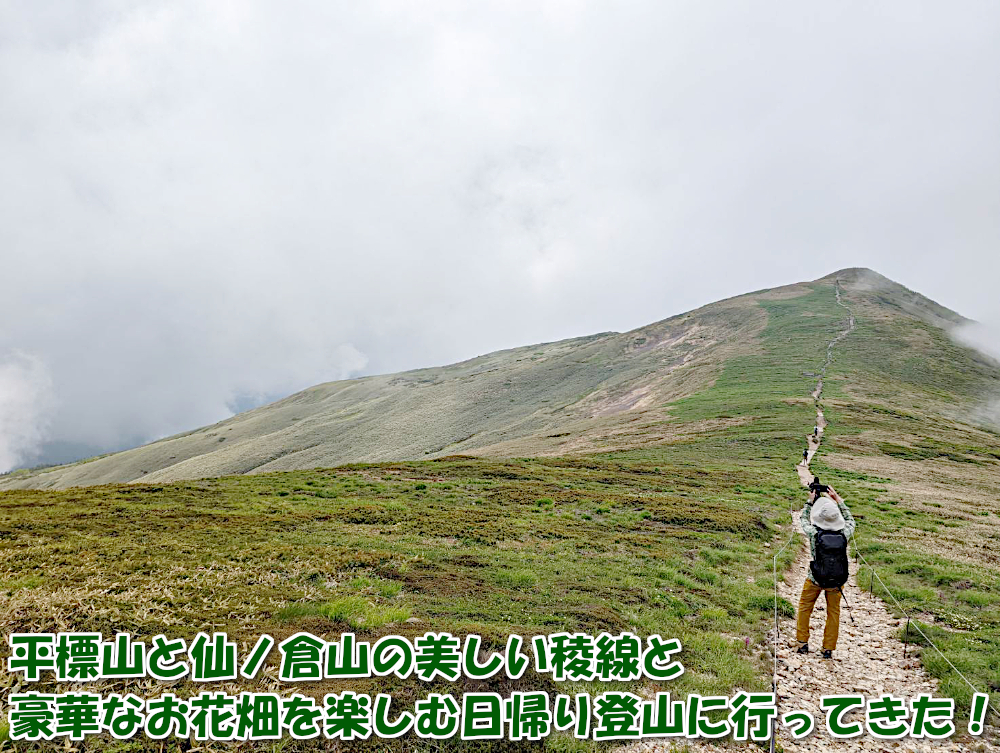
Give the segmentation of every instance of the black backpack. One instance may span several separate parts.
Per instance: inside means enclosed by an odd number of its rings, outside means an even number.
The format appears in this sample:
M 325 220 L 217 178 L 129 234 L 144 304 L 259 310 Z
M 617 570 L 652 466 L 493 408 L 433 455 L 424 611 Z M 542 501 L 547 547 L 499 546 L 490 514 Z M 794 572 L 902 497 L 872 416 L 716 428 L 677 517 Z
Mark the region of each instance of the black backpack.
M 811 561 L 810 568 L 814 579 L 821 588 L 840 588 L 847 582 L 849 575 L 847 549 L 847 537 L 840 531 L 818 529 L 815 538 L 815 559 Z

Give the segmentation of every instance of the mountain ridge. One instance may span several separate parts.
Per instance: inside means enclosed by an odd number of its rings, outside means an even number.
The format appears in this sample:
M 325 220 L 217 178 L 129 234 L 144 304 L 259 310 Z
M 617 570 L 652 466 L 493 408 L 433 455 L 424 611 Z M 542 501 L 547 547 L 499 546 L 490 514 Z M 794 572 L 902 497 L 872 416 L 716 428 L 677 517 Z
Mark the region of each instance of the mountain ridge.
M 870 269 L 855 267 L 836 271 L 821 278 L 737 295 L 624 332 L 605 332 L 495 351 L 449 365 L 321 383 L 259 408 L 130 450 L 34 472 L 16 472 L 0 479 L 0 488 L 60 488 L 118 482 L 164 482 L 213 476 L 332 466 L 355 462 L 399 461 L 462 454 L 494 456 L 555 455 L 624 448 L 675 440 L 698 429 L 698 422 L 676 421 L 671 406 L 712 386 L 727 362 L 759 351 L 768 313 L 763 305 L 806 296 L 818 286 L 841 285 L 881 316 L 911 318 L 945 332 L 968 319 Z M 705 426 L 738 419 L 704 416 Z

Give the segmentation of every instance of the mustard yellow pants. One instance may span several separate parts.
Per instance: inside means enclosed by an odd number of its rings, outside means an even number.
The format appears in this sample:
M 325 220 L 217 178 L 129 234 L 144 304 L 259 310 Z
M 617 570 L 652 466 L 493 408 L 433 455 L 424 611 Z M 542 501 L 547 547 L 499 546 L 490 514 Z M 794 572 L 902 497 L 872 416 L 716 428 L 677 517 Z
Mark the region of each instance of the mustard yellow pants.
M 806 577 L 800 599 L 797 614 L 796 637 L 800 643 L 808 643 L 810 630 L 810 620 L 814 606 L 821 592 L 825 592 L 827 611 L 822 647 L 825 650 L 835 650 L 839 634 L 841 594 L 838 589 L 824 589 L 814 583 Z

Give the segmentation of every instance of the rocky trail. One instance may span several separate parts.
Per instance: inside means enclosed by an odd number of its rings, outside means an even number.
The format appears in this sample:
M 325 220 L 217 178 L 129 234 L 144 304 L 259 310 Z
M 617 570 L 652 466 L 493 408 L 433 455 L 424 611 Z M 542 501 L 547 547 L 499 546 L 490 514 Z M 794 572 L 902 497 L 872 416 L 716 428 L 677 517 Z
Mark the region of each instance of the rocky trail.
M 860 694 L 870 697 L 890 693 L 907 700 L 923 693 L 937 694 L 937 681 L 926 673 L 917 657 L 900 639 L 901 621 L 890 614 L 882 600 L 859 589 L 857 582 L 857 564 L 850 562 L 851 577 L 844 587 L 839 640 L 832 660 L 823 660 L 817 652 L 826 616 L 826 605 L 822 596 L 817 602 L 810 622 L 811 654 L 796 654 L 795 620 L 786 617 L 777 623 L 775 677 L 779 714 L 798 709 L 811 710 L 819 725 L 824 717 L 818 706 L 821 695 Z M 836 740 L 821 732 L 795 742 L 779 725 L 776 735 L 776 746 L 786 751 L 932 751 L 997 750 L 983 738 L 966 743 L 958 740 L 927 741 L 907 738 L 896 741 L 879 740 L 866 734 L 849 740 Z M 808 438 L 808 457 L 795 467 L 802 484 L 807 487 L 813 476 L 808 466 L 820 445 L 827 424 L 821 406 L 823 379 L 832 361 L 835 346 L 856 328 L 854 315 L 842 300 L 839 283 L 836 289 L 837 303 L 848 311 L 848 324 L 827 346 L 827 357 L 812 395 L 816 406 L 816 430 Z M 810 556 L 800 525 L 800 510 L 793 513 L 791 524 L 797 534 L 798 554 L 792 566 L 777 583 L 777 593 L 797 607 L 802 585 L 808 572 Z M 964 728 L 956 719 L 959 730 Z
M 892 741 L 880 740 L 866 734 L 842 741 L 828 736 L 825 727 L 825 713 L 820 711 L 820 697 L 825 695 L 854 694 L 875 697 L 889 693 L 908 700 L 922 693 L 937 694 L 937 682 L 923 668 L 915 652 L 900 640 L 902 622 L 887 611 L 884 601 L 860 589 L 856 583 L 857 563 L 850 561 L 851 578 L 844 587 L 838 645 L 831 660 L 821 659 L 819 651 L 826 615 L 825 599 L 821 596 L 816 603 L 810 623 L 810 653 L 803 655 L 796 653 L 795 618 L 776 619 L 776 633 L 772 630 L 772 645 L 776 647 L 774 659 L 774 679 L 779 715 L 797 710 L 810 710 L 817 724 L 813 733 L 797 741 L 778 723 L 771 751 L 826 751 L 922 753 L 933 751 L 1000 751 L 996 741 L 996 730 L 990 729 L 980 739 L 964 736 L 966 721 L 957 716 L 955 722 L 960 734 L 953 738 L 936 741 L 907 738 Z M 807 457 L 795 467 L 802 484 L 807 487 L 813 477 L 809 465 L 821 444 L 827 423 L 821 407 L 824 376 L 833 359 L 834 347 L 855 329 L 856 321 L 848 306 L 842 301 L 839 283 L 836 288 L 837 303 L 849 311 L 847 325 L 828 345 L 826 360 L 812 395 L 816 409 L 816 426 L 807 438 Z M 776 592 L 797 608 L 802 585 L 808 572 L 810 552 L 799 522 L 800 509 L 791 512 L 791 533 L 786 546 L 797 547 L 798 553 L 791 567 L 782 576 L 776 575 Z M 761 749 L 757 744 L 689 741 L 685 749 L 693 751 Z M 674 742 L 646 740 L 628 746 L 627 751 L 666 751 L 678 749 Z M 846 719 L 864 721 L 864 716 L 854 712 Z
M 861 694 L 870 697 L 891 693 L 907 700 L 923 693 L 937 694 L 937 682 L 923 668 L 918 658 L 899 638 L 903 623 L 888 611 L 882 600 L 861 590 L 857 583 L 857 564 L 852 560 L 850 564 L 851 577 L 844 587 L 839 640 L 831 661 L 820 658 L 818 650 L 826 617 L 825 598 L 818 599 L 810 622 L 810 654 L 796 654 L 794 618 L 784 618 L 777 623 L 775 677 L 779 714 L 798 709 L 810 710 L 821 726 L 824 717 L 818 705 L 822 695 Z M 983 739 L 964 743 L 958 740 L 927 741 L 907 738 L 896 741 L 879 740 L 866 734 L 849 740 L 836 740 L 821 731 L 796 742 L 778 725 L 775 745 L 786 751 L 933 751 L 997 750 Z M 807 487 L 813 476 L 808 465 L 819 448 L 827 424 L 821 406 L 823 379 L 832 360 L 835 346 L 856 327 L 854 315 L 842 300 L 839 284 L 836 289 L 837 303 L 849 312 L 847 327 L 828 343 L 827 358 L 812 396 L 816 406 L 816 431 L 808 437 L 808 458 L 795 467 L 802 484 Z M 800 509 L 791 515 L 798 553 L 792 566 L 777 583 L 777 593 L 797 607 L 802 585 L 808 572 L 810 553 L 800 526 Z M 961 720 L 956 720 L 959 730 L 964 729 Z

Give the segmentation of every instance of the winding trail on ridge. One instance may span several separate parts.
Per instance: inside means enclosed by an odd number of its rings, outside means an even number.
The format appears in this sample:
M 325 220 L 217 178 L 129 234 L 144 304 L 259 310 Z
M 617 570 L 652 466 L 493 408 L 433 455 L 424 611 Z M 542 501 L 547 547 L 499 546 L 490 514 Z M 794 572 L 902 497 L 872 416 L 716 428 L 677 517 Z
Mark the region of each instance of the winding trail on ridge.
M 1000 748 L 984 737 L 934 741 L 917 739 L 879 740 L 866 733 L 844 741 L 829 736 L 825 727 L 825 714 L 819 708 L 821 695 L 858 694 L 869 698 L 891 693 L 908 701 L 922 693 L 938 694 L 937 681 L 926 673 L 912 649 L 908 651 L 898 637 L 903 623 L 888 612 L 882 600 L 858 589 L 856 563 L 850 560 L 850 579 L 843 589 L 839 641 L 832 660 L 821 659 L 819 650 L 826 614 L 825 598 L 818 599 L 810 622 L 811 652 L 805 655 L 796 654 L 795 618 L 777 618 L 770 635 L 774 652 L 774 681 L 779 715 L 796 710 L 810 710 L 816 722 L 813 733 L 797 742 L 779 722 L 775 726 L 774 750 L 790 753 L 796 751 L 843 751 L 871 753 L 998 752 Z M 848 312 L 847 325 L 828 343 L 826 359 L 812 394 L 816 411 L 816 431 L 807 436 L 808 457 L 795 467 L 803 486 L 807 487 L 813 476 L 809 465 L 821 443 L 827 423 L 821 405 L 824 377 L 833 360 L 835 346 L 856 329 L 854 314 L 842 299 L 839 279 L 835 287 L 837 303 Z M 614 753 L 657 753 L 682 750 L 692 753 L 709 753 L 721 750 L 766 751 L 767 743 L 697 740 L 643 739 L 618 748 Z M 786 546 L 794 545 L 799 549 L 795 561 L 783 575 L 776 575 L 776 592 L 796 607 L 811 555 L 799 522 L 800 509 L 791 513 L 791 535 Z M 954 721 L 960 735 L 965 731 L 965 721 L 957 715 Z M 855 711 L 846 719 L 864 722 L 864 715 Z
M 827 424 L 820 402 L 823 388 L 823 380 L 833 360 L 833 350 L 836 345 L 856 328 L 856 321 L 853 313 L 849 307 L 842 301 L 839 280 L 835 288 L 837 304 L 841 306 L 847 310 L 849 317 L 847 327 L 830 341 L 827 346 L 826 360 L 820 371 L 817 384 L 810 396 L 814 399 L 817 415 L 815 431 L 807 437 L 808 456 L 804 462 L 799 463 L 796 467 L 800 480 L 807 488 L 813 477 L 810 472 L 809 465 L 822 440 L 822 435 Z
M 846 604 L 842 601 L 839 639 L 832 661 L 820 658 L 819 651 L 826 615 L 826 605 L 823 595 L 817 600 L 810 624 L 810 654 L 796 654 L 794 618 L 783 618 L 777 624 L 775 668 L 775 682 L 779 715 L 798 709 L 810 710 L 816 721 L 816 730 L 798 742 L 779 724 L 776 731 L 776 744 L 785 751 L 961 751 L 972 749 L 955 740 L 929 741 L 906 738 L 895 741 L 880 740 L 866 734 L 847 740 L 838 740 L 828 736 L 825 729 L 825 715 L 818 706 L 822 695 L 853 694 L 875 697 L 890 693 L 908 700 L 922 693 L 937 693 L 937 681 L 926 673 L 911 649 L 908 653 L 898 637 L 902 622 L 890 614 L 881 600 L 860 590 L 856 582 L 857 564 L 850 560 L 851 577 L 843 589 Z M 820 446 L 827 423 L 821 407 L 823 380 L 832 361 L 835 346 L 856 328 L 856 320 L 850 309 L 842 300 L 839 280 L 836 286 L 837 303 L 848 311 L 848 325 L 828 344 L 826 360 L 812 395 L 816 408 L 816 433 L 808 436 L 808 457 L 795 467 L 803 486 L 807 486 L 813 477 L 809 464 Z M 802 585 L 807 575 L 810 555 L 799 521 L 801 508 L 791 515 L 799 551 L 794 563 L 777 583 L 777 593 L 797 607 Z M 964 729 L 960 719 L 955 720 L 958 730 Z M 856 711 L 851 718 L 864 720 Z

